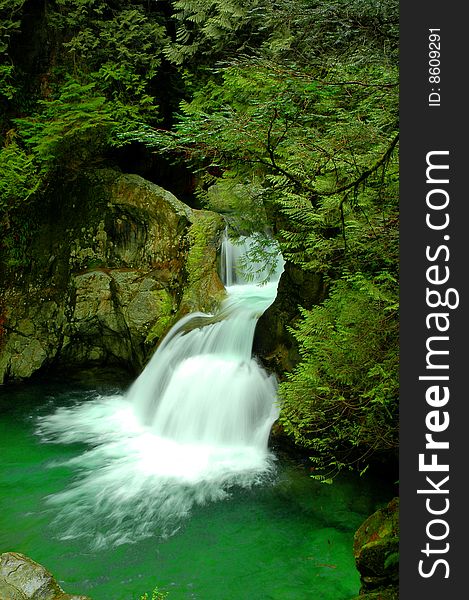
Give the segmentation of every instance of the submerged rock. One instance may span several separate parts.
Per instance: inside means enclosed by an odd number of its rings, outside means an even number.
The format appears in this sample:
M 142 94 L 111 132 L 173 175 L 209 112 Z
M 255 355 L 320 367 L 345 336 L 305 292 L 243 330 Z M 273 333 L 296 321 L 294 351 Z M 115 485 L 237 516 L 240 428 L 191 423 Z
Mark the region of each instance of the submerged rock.
M 398 600 L 399 554 L 399 498 L 395 498 L 384 508 L 380 509 L 371 515 L 360 527 L 355 534 L 354 541 L 354 554 L 357 568 L 360 574 L 362 586 L 360 592 L 360 596 L 355 600 Z
M 22 554 L 14 552 L 7 552 L 0 555 L 0 596 L 1 600 L 92 600 L 87 597 L 80 595 L 72 595 L 65 593 L 51 574 L 44 567 Z
M 28 378 L 39 370 L 51 366 L 122 365 L 137 371 L 143 367 L 160 339 L 181 315 L 193 310 L 212 311 L 224 295 L 224 288 L 217 274 L 217 247 L 224 224 L 223 219 L 214 213 L 192 209 L 166 190 L 135 175 L 125 175 L 112 170 L 101 170 L 56 193 L 40 216 L 30 254 L 29 268 L 10 273 L 9 281 L 2 284 L 3 305 L 0 316 L 0 382 Z

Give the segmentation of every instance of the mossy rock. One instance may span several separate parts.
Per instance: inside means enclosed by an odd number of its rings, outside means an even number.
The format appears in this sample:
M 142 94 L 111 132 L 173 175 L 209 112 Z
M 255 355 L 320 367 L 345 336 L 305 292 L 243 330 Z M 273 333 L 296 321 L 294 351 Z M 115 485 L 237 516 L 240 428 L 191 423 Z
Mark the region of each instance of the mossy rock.
M 0 598 L 3 600 L 91 600 L 90 598 L 80 595 L 72 595 L 65 593 L 51 574 L 44 567 L 22 554 L 14 552 L 7 552 L 0 555 Z
M 161 339 L 174 323 L 174 302 L 172 297 L 166 290 L 162 289 L 151 292 L 156 303 L 159 308 L 159 314 L 157 320 L 151 328 L 145 340 L 145 344 L 150 344 L 157 340 Z
M 207 210 L 193 210 L 168 191 L 137 175 L 120 173 L 111 169 L 99 169 L 84 174 L 76 182 L 65 184 L 54 192 L 45 204 L 43 213 L 37 216 L 37 231 L 30 250 L 33 259 L 28 277 L 18 278 L 3 291 L 4 307 L 0 312 L 0 382 L 26 379 L 40 370 L 96 365 L 119 365 L 137 372 L 144 367 L 157 344 L 179 317 L 190 312 L 215 312 L 226 292 L 217 272 L 217 252 L 225 222 L 221 216 Z
M 381 597 L 385 600 L 395 598 L 391 594 L 395 592 L 398 580 L 399 544 L 399 499 L 395 498 L 385 507 L 380 509 L 371 515 L 360 527 L 355 534 L 354 541 L 354 554 L 357 568 L 360 573 L 362 585 L 361 593 L 377 593 L 376 600 Z M 370 596 L 369 600 L 374 600 L 375 596 Z
M 217 273 L 217 252 L 221 233 L 225 226 L 223 218 L 215 213 L 208 211 L 193 211 L 192 223 L 187 234 L 189 245 L 186 263 L 186 271 L 187 279 L 180 308 L 180 314 L 197 311 L 214 312 L 227 293 Z

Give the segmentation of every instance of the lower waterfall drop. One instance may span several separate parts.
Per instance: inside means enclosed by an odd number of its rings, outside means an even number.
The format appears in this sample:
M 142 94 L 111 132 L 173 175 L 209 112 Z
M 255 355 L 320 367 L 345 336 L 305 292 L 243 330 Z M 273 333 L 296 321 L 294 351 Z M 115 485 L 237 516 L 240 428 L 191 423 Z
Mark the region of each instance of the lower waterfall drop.
M 256 321 L 274 300 L 284 263 L 275 242 L 268 242 L 275 255 L 275 264 L 270 268 L 249 259 L 254 246 L 253 238 L 244 238 L 233 244 L 226 235 L 222 245 L 221 274 L 227 294 L 217 314 L 192 313 L 182 318 L 169 332 L 142 373 L 124 396 L 98 397 L 83 405 L 59 409 L 52 415 L 39 419 L 38 433 L 43 439 L 57 443 L 86 443 L 92 446 L 79 457 L 65 463 L 79 470 L 79 478 L 65 490 L 49 497 L 48 501 L 58 512 L 56 522 L 65 537 L 89 537 L 91 545 L 95 547 L 126 543 L 155 534 L 170 535 L 179 528 L 181 519 L 189 514 L 193 505 L 224 498 L 233 485 L 250 487 L 272 474 L 274 458 L 267 446 L 271 426 L 278 416 L 275 376 L 267 374 L 251 355 Z M 243 274 L 242 265 L 250 262 L 250 275 Z

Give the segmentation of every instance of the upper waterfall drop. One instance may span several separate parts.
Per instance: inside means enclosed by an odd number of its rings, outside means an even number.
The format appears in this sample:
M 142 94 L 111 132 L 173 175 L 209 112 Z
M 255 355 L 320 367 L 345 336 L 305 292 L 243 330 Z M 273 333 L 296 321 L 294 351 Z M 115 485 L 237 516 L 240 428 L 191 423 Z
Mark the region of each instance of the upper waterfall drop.
M 221 278 L 227 289 L 235 285 L 245 285 L 249 283 L 262 284 L 270 284 L 275 291 L 272 302 L 275 298 L 279 280 L 284 268 L 284 261 L 278 243 L 270 237 L 261 234 L 240 237 L 235 242 L 231 240 L 226 230 L 221 245 Z

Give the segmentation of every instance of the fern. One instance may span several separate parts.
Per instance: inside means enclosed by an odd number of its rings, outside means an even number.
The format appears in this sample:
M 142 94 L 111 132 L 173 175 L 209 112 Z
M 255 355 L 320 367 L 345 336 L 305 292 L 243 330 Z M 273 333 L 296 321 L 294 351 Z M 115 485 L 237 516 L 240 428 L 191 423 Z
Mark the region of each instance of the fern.
M 299 443 L 312 451 L 314 464 L 321 479 L 333 476 L 344 468 L 366 468 L 372 456 L 397 449 L 396 413 L 398 405 L 398 345 L 397 285 L 393 276 L 384 272 L 372 278 L 361 273 L 348 274 L 332 284 L 329 297 L 322 305 L 309 310 L 301 309 L 301 319 L 291 331 L 298 342 L 301 360 L 296 368 L 279 387 L 282 401 L 281 421 L 286 431 Z
M 62 89 L 58 98 L 39 102 L 42 111 L 32 118 L 15 119 L 15 121 L 26 145 L 36 158 L 44 176 L 51 173 L 59 166 L 65 167 L 70 170 L 78 170 L 83 164 L 99 157 L 101 150 L 108 145 L 111 132 L 115 123 L 105 97 L 94 94 L 94 84 L 81 85 L 71 80 Z

